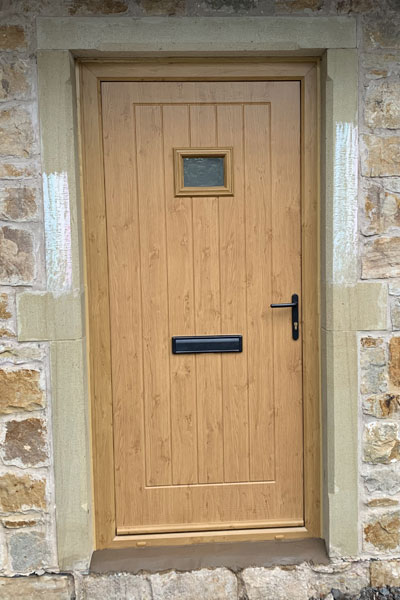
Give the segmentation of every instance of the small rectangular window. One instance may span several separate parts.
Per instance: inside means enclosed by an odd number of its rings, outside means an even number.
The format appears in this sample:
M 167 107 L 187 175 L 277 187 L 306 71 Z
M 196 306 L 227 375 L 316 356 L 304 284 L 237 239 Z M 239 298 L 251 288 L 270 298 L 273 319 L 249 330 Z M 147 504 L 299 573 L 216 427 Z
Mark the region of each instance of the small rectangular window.
M 203 148 L 191 148 L 189 149 L 174 149 L 175 191 L 175 196 L 208 196 L 233 195 L 232 182 L 232 148 L 207 149 Z

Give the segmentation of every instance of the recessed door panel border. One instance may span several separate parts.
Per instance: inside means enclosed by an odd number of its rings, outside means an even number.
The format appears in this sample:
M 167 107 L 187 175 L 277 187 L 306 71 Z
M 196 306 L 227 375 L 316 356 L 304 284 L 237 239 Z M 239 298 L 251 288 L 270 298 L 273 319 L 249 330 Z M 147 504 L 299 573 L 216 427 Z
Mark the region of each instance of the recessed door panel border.
M 227 59 L 158 61 L 151 62 L 100 62 L 82 61 L 80 65 L 82 153 L 88 306 L 89 361 L 91 396 L 93 477 L 96 549 L 137 545 L 183 544 L 216 541 L 321 537 L 321 458 L 319 337 L 319 203 L 318 199 L 319 177 L 318 153 L 319 125 L 318 96 L 318 62 L 314 59 L 301 62 L 276 61 L 270 62 L 260 59 L 241 61 Z M 262 529 L 238 529 L 234 531 L 184 532 L 129 535 L 117 535 L 115 517 L 113 439 L 111 382 L 110 326 L 103 162 L 100 85 L 102 81 L 120 81 L 129 81 L 258 80 L 293 80 L 301 82 L 302 116 L 301 147 L 302 175 L 302 269 L 303 305 L 301 325 L 303 329 L 304 473 L 305 527 L 277 527 Z

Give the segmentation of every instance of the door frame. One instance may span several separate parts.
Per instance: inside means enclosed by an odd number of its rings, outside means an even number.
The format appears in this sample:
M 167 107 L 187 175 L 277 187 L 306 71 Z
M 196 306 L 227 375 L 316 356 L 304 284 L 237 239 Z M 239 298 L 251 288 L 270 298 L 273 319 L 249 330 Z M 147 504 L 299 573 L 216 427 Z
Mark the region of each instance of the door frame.
M 86 254 L 87 314 L 92 431 L 93 488 L 96 549 L 138 545 L 184 544 L 215 541 L 308 538 L 321 537 L 321 464 L 319 314 L 319 128 L 319 59 L 303 59 L 299 62 L 277 60 L 220 58 L 210 59 L 192 59 L 117 61 L 80 60 L 81 144 Z M 248 80 L 293 80 L 301 83 L 301 205 L 302 257 L 303 396 L 304 466 L 304 526 L 195 532 L 116 535 L 114 481 L 109 295 L 107 253 L 100 87 L 103 81 L 194 81 Z

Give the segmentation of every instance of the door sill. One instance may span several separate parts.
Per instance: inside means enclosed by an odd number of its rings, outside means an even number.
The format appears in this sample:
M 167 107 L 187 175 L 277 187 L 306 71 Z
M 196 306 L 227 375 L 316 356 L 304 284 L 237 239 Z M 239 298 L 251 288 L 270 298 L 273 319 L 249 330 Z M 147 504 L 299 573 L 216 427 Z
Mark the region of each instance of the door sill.
M 239 541 L 227 543 L 206 543 L 170 546 L 117 548 L 97 550 L 93 553 L 90 566 L 90 572 L 95 573 L 126 572 L 135 574 L 143 571 L 154 573 L 168 570 L 189 571 L 204 568 L 213 568 L 224 567 L 234 570 L 239 570 L 249 567 L 268 567 L 282 565 L 295 565 L 307 561 L 313 564 L 329 564 L 329 560 L 326 550 L 324 540 L 317 538 L 300 539 L 251 541 Z

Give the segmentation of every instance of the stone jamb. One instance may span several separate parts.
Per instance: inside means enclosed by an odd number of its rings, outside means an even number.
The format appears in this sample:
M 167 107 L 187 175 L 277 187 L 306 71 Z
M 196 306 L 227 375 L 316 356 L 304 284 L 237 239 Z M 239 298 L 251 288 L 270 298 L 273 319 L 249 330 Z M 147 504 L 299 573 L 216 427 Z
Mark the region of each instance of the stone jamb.
M 331 17 L 327 18 L 220 17 L 216 18 L 123 18 L 41 18 L 37 20 L 38 44 L 39 102 L 45 205 L 68 216 L 71 227 L 71 241 L 51 239 L 52 227 L 46 230 L 47 292 L 21 292 L 18 297 L 18 334 L 21 341 L 51 340 L 51 370 L 54 424 L 53 428 L 59 564 L 61 569 L 79 569 L 88 565 L 92 549 L 90 440 L 88 387 L 86 361 L 82 225 L 80 205 L 79 164 L 74 57 L 158 56 L 275 55 L 289 56 L 322 55 L 321 232 L 322 385 L 324 453 L 324 534 L 331 555 L 358 556 L 358 442 L 357 399 L 358 395 L 357 330 L 377 330 L 387 317 L 383 283 L 358 283 L 356 233 L 357 189 L 357 80 L 356 27 L 354 18 Z M 363 308 L 349 316 L 349 299 Z M 350 235 L 350 242 L 340 234 L 344 232 Z

